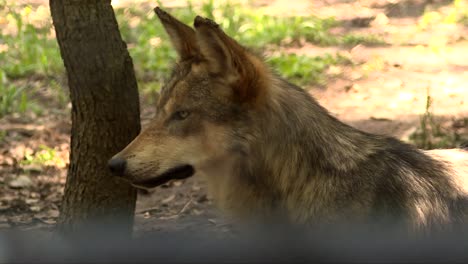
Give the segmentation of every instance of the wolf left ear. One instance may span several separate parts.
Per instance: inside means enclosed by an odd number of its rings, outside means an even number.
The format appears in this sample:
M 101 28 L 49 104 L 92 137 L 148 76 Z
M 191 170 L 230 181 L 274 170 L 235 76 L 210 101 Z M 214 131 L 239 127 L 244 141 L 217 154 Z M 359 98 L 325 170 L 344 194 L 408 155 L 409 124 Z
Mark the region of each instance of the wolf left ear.
M 261 78 L 265 71 L 265 67 L 262 62 L 234 40 L 225 34 L 215 22 L 211 20 L 197 16 L 194 22 L 198 44 L 202 57 L 208 61 L 208 68 L 211 73 L 221 75 L 230 81 L 234 92 L 240 101 L 251 101 L 257 99 L 259 95 L 264 87 L 264 78 Z
M 171 41 L 177 52 L 182 60 L 190 58 L 199 55 L 199 50 L 197 44 L 195 31 L 192 28 L 178 20 L 169 14 L 158 7 L 157 6 L 154 10 L 164 27 L 169 36 Z

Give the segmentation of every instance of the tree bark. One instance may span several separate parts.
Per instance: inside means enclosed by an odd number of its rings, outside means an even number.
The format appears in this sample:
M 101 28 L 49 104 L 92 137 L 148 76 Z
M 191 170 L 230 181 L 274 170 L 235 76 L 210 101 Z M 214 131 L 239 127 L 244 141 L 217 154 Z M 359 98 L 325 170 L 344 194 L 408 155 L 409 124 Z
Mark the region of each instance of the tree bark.
M 50 0 L 50 8 L 61 53 L 67 73 L 72 107 L 72 124 L 70 162 L 58 226 L 59 231 L 65 234 L 78 234 L 84 230 L 88 230 L 90 225 L 97 227 L 119 227 L 113 231 L 125 236 L 131 235 L 136 197 L 136 191 L 128 184 L 112 176 L 107 168 L 107 160 L 127 145 L 140 132 L 139 103 L 137 85 L 132 60 L 122 39 L 110 0 Z

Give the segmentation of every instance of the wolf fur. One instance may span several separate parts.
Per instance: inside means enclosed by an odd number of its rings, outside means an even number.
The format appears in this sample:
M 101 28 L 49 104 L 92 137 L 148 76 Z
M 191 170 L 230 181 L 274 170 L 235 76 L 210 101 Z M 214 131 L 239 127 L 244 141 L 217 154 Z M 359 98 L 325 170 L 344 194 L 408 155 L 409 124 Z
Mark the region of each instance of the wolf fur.
M 128 146 L 114 157 L 126 161 L 125 177 L 135 184 L 150 178 L 156 178 L 175 167 L 186 164 L 192 166 L 196 174 L 205 178 L 210 192 L 216 202 L 227 214 L 240 219 L 259 218 L 266 219 L 280 215 L 292 223 L 307 224 L 358 221 L 372 222 L 391 221 L 402 223 L 410 230 L 430 230 L 449 229 L 455 225 L 466 221 L 468 214 L 468 152 L 460 149 L 424 151 L 390 137 L 366 133 L 337 120 L 307 92 L 281 78 L 257 56 L 247 50 L 223 32 L 214 21 L 196 16 L 194 23 L 195 30 L 156 7 L 156 13 L 164 26 L 180 58 L 171 76 L 162 89 L 157 105 L 157 113 L 150 125 Z

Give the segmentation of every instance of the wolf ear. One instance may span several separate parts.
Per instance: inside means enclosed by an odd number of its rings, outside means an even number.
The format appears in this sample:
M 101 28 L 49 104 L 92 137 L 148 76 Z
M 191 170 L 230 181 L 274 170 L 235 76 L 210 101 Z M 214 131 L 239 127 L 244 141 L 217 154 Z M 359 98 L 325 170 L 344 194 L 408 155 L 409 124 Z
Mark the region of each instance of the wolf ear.
M 196 34 L 199 48 L 203 58 L 208 61 L 208 68 L 211 73 L 221 75 L 230 81 L 234 92 L 241 101 L 255 100 L 261 92 L 264 85 L 264 79 L 262 75 L 265 71 L 265 67 L 261 61 L 254 56 L 248 53 L 248 51 L 233 39 L 226 35 L 214 21 L 197 16 L 194 21 L 194 26 L 196 30 Z
M 192 28 L 178 20 L 169 14 L 158 7 L 157 6 L 154 10 L 164 27 L 170 38 L 170 39 L 178 54 L 182 60 L 190 58 L 195 56 L 199 53 L 199 49 L 197 45 L 196 37 L 196 33 Z

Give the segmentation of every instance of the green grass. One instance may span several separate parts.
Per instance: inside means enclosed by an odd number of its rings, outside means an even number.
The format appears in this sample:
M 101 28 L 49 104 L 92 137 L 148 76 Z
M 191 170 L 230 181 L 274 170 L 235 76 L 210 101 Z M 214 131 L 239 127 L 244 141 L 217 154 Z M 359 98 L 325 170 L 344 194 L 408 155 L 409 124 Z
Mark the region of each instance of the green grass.
M 35 14 L 33 9 L 29 5 L 21 6 L 12 1 L 6 1 L 0 1 L 0 15 L 4 20 L 4 26 L 0 28 L 1 32 L 0 43 L 0 86 L 0 117 L 4 116 L 11 113 L 23 113 L 36 106 L 30 102 L 28 96 L 31 92 L 32 88 L 27 84 L 20 86 L 15 81 L 22 78 L 28 78 L 32 76 L 53 80 L 52 76 L 63 74 L 63 66 L 56 40 L 50 36 L 52 26 L 50 22 L 42 23 L 37 25 L 29 21 Z M 34 112 L 40 112 L 35 109 Z
M 0 44 L 6 49 L 0 52 L 0 61 L 9 62 L 4 64 L 0 67 L 10 78 L 17 78 L 32 74 L 43 75 L 49 75 L 61 72 L 62 68 L 62 63 L 57 43 L 54 38 L 49 37 L 51 29 L 51 23 L 39 26 L 34 25 L 25 21 L 25 17 L 31 15 L 32 9 L 30 6 L 21 7 L 13 6 L 6 7 L 8 11 L 6 15 L 2 14 L 6 19 L 9 24 L 14 24 L 16 33 L 12 34 L 4 34 L 0 40 Z
M 3 130 L 0 130 L 0 146 L 7 134 L 7 131 Z
M 382 38 L 376 35 L 365 35 L 351 34 L 347 34 L 339 38 L 339 42 L 343 45 L 350 46 L 355 46 L 359 44 L 363 44 L 368 46 L 385 45 L 386 43 Z
M 0 30 L 2 34 L 0 38 L 0 71 L 3 77 L 0 88 L 0 116 L 15 112 L 21 113 L 36 108 L 28 95 L 33 94 L 34 85 L 27 85 L 28 81 L 17 82 L 20 80 L 27 80 L 33 75 L 35 80 L 40 79 L 41 85 L 56 95 L 56 100 L 63 106 L 69 101 L 57 83 L 58 76 L 63 76 L 64 70 L 57 42 L 55 38 L 48 8 L 43 6 L 34 8 L 29 5 L 20 5 L 12 0 L 0 0 Z M 245 6 L 230 4 L 219 4 L 214 1 L 206 1 L 203 5 L 195 7 L 189 1 L 186 8 L 166 9 L 172 14 L 187 24 L 191 25 L 196 14 L 214 19 L 228 34 L 244 45 L 259 53 L 269 50 L 276 50 L 280 47 L 299 45 L 305 42 L 321 45 L 348 45 L 381 43 L 377 37 L 349 35 L 339 36 L 331 34 L 330 30 L 339 24 L 334 18 L 319 18 L 314 16 L 302 17 L 279 17 L 264 14 Z M 128 44 L 128 48 L 133 60 L 140 91 L 144 94 L 151 94 L 159 89 L 161 80 L 167 76 L 176 58 L 176 54 L 170 43 L 166 34 L 151 8 L 128 7 L 115 10 L 116 15 L 123 38 Z M 324 83 L 324 72 L 328 66 L 342 63 L 335 54 L 315 57 L 283 55 L 271 58 L 268 62 L 285 77 L 301 85 L 305 84 Z M 40 23 L 34 21 L 40 14 L 43 18 Z
M 459 23 L 463 25 L 468 26 L 468 1 L 466 0 L 454 0 L 453 5 L 452 3 L 453 7 L 450 11 L 449 14 L 445 17 L 444 22 L 447 23 Z
M 444 10 L 433 10 L 433 8 L 427 8 L 422 16 L 419 21 L 419 25 L 420 29 L 424 30 L 431 27 L 435 25 L 447 24 L 449 25 L 460 24 L 468 27 L 468 0 L 455 0 Z
M 24 87 L 17 87 L 8 81 L 7 76 L 5 72 L 0 70 L 0 118 L 10 113 L 16 112 L 20 113 L 24 113 L 27 107 L 27 96 L 24 90 Z
M 284 78 L 298 85 L 315 84 L 324 85 L 326 80 L 325 77 L 324 72 L 330 65 L 345 64 L 351 63 L 349 59 L 338 54 L 336 55 L 326 54 L 323 56 L 309 57 L 311 56 L 301 56 L 294 54 L 280 54 L 280 55 L 271 57 L 267 61 L 272 68 L 277 70 L 278 73 Z
M 196 9 L 189 1 L 188 8 L 179 8 L 167 9 L 172 15 L 189 25 L 193 25 L 193 20 L 196 15 L 201 15 L 215 20 L 226 33 L 244 45 L 260 54 L 268 48 L 273 49 L 303 42 L 307 42 L 319 45 L 335 45 L 380 44 L 384 42 L 376 36 L 356 35 L 335 36 L 330 33 L 331 29 L 339 24 L 334 18 L 319 18 L 314 16 L 304 17 L 276 17 L 263 14 L 238 5 L 228 4 L 215 5 L 213 1 L 209 1 Z M 177 57 L 163 28 L 152 10 L 144 10 L 131 7 L 116 10 L 116 14 L 124 40 L 128 43 L 129 51 L 135 63 L 136 74 L 143 92 L 147 91 L 152 92 L 161 86 L 156 83 L 169 74 L 170 68 Z M 278 70 L 284 77 L 300 84 L 315 84 L 324 82 L 324 70 L 329 66 L 344 62 L 336 56 L 327 55 L 318 57 L 287 55 L 283 54 L 269 59 L 270 64 Z
M 245 8 L 228 4 L 216 7 L 209 2 L 197 10 L 192 7 L 181 9 L 174 9 L 168 10 L 177 18 L 190 25 L 197 14 L 215 19 L 226 33 L 253 50 L 261 52 L 269 45 L 285 45 L 299 41 L 301 37 L 307 41 L 319 44 L 329 44 L 336 41 L 327 31 L 337 23 L 332 19 L 321 19 L 314 17 L 300 17 L 290 18 L 269 16 L 255 13 Z M 129 50 L 135 62 L 137 75 L 139 79 L 151 81 L 157 80 L 168 73 L 172 62 L 176 59 L 176 55 L 162 26 L 155 16 L 152 10 L 144 12 L 134 8 L 115 10 L 124 40 L 129 44 Z M 216 17 L 212 14 L 215 9 L 219 11 Z

